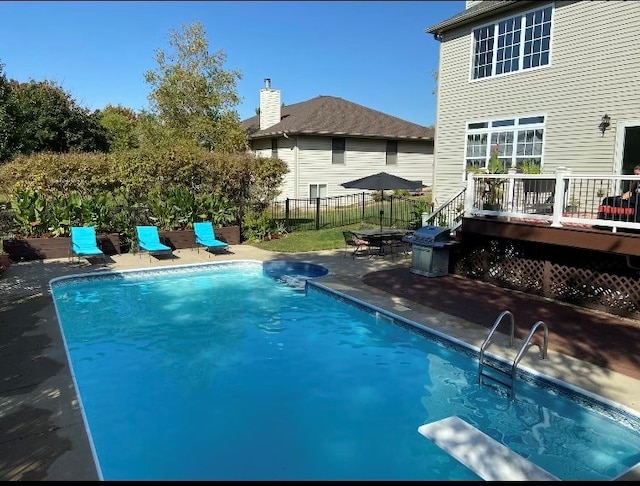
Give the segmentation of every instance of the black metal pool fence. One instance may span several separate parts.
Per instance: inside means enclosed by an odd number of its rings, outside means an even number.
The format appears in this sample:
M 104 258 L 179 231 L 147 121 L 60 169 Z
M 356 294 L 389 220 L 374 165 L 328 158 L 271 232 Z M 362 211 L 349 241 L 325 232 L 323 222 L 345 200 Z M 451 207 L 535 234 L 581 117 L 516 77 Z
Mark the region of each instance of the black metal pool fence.
M 270 206 L 270 217 L 276 222 L 282 224 L 287 231 L 312 230 L 326 229 L 361 223 L 366 223 L 388 227 L 415 229 L 421 226 L 422 212 L 431 210 L 431 203 L 423 198 L 386 195 L 381 199 L 379 193 L 362 192 L 357 194 L 320 198 L 294 199 L 288 198 L 281 201 L 274 201 Z

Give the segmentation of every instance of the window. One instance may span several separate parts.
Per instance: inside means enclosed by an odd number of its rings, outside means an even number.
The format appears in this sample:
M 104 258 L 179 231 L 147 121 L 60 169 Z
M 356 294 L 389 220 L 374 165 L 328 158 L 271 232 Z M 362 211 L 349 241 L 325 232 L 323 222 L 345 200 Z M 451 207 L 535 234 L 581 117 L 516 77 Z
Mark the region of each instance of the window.
M 325 184 L 310 184 L 309 187 L 309 198 L 322 198 L 327 197 L 327 185 Z
M 278 153 L 277 138 L 271 138 L 271 158 L 278 158 Z
M 515 168 L 522 162 L 526 160 L 542 168 L 543 141 L 545 116 L 533 116 L 509 119 L 505 119 L 468 123 L 467 128 L 465 158 L 465 169 L 486 168 L 492 151 L 497 147 L 499 159 L 503 164 L 505 171 L 511 168 Z
M 493 24 L 473 30 L 473 79 L 477 79 L 529 69 L 549 64 L 550 57 L 552 6 L 542 8 L 499 21 Z
M 397 149 L 398 145 L 397 141 L 393 140 L 386 141 L 386 165 L 397 165 Z
M 332 164 L 345 164 L 345 138 L 332 138 Z

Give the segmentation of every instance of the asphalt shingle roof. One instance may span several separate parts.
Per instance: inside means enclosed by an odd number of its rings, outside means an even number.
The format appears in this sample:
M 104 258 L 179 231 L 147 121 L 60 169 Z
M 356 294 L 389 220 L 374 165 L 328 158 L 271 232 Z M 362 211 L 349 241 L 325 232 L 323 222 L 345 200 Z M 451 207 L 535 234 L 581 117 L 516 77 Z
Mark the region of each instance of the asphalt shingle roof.
M 502 10 L 506 10 L 535 2 L 522 0 L 486 0 L 473 6 L 446 20 L 425 29 L 425 33 L 440 34 L 448 30 L 481 20 Z
M 276 136 L 284 134 L 291 135 L 313 135 L 400 139 L 433 140 L 434 130 L 363 106 L 337 97 L 329 96 L 319 96 L 310 100 L 281 107 L 281 122 L 263 130 L 259 130 L 259 114 L 241 122 L 247 130 L 250 139 Z

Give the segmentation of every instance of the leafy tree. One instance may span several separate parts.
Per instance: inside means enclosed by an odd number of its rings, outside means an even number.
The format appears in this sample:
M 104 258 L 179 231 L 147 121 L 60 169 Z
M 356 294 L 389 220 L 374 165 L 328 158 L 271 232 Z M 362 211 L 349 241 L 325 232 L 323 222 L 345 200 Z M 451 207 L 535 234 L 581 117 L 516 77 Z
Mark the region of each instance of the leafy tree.
M 109 104 L 99 113 L 99 121 L 101 126 L 106 130 L 109 147 L 109 151 L 115 151 L 131 149 L 139 146 L 139 135 L 137 132 L 138 121 L 136 113 L 132 110 L 121 105 L 115 106 Z
M 87 109 L 78 106 L 69 94 L 53 82 L 32 80 L 26 83 L 20 83 L 12 79 L 9 83 L 15 116 L 14 137 L 15 152 L 22 154 L 29 154 L 48 151 L 57 153 L 106 151 L 108 147 L 105 129 L 100 126 L 97 112 L 90 113 Z
M 226 54 L 220 50 L 210 55 L 208 49 L 208 44 L 202 24 L 195 23 L 190 25 L 182 25 L 182 32 L 171 30 L 169 43 L 173 51 L 168 53 L 161 49 L 156 50 L 156 59 L 158 67 L 145 73 L 145 81 L 153 87 L 149 96 L 150 112 L 142 125 L 146 141 L 157 140 L 158 132 L 164 132 L 174 139 L 187 138 L 202 147 L 220 152 L 230 153 L 243 150 L 247 147 L 246 133 L 240 122 L 236 107 L 240 102 L 236 85 L 241 76 L 240 72 L 235 70 L 225 70 Z M 149 123 L 154 121 L 160 128 Z
M 14 155 L 16 151 L 16 119 L 17 115 L 16 110 L 16 105 L 11 92 L 11 87 L 9 81 L 4 73 L 4 64 L 0 63 L 0 163 L 11 159 Z

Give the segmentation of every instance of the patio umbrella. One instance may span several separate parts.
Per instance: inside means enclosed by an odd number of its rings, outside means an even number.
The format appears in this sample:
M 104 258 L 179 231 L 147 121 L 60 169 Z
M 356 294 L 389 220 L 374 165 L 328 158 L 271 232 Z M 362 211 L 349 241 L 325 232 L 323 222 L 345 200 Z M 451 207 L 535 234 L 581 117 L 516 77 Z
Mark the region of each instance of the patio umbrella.
M 382 172 L 340 184 L 343 188 L 349 188 L 381 191 L 381 200 L 384 201 L 384 190 L 397 190 L 401 189 L 414 190 L 424 187 L 422 181 L 413 181 L 384 172 Z M 382 220 L 384 212 L 382 209 L 380 212 L 380 225 L 382 230 Z

